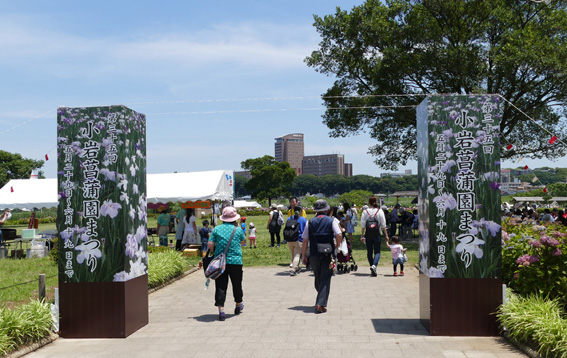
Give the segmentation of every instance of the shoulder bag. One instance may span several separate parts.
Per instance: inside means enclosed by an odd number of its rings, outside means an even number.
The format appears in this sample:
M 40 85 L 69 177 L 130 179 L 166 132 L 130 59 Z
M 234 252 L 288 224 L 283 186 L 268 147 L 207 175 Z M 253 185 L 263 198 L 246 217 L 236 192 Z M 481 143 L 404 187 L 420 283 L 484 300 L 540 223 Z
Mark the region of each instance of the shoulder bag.
M 215 279 L 222 275 L 225 270 L 226 266 L 226 255 L 230 246 L 232 240 L 238 227 L 235 226 L 233 230 L 230 238 L 224 252 L 213 258 L 210 262 L 206 268 L 204 273 L 206 278 Z

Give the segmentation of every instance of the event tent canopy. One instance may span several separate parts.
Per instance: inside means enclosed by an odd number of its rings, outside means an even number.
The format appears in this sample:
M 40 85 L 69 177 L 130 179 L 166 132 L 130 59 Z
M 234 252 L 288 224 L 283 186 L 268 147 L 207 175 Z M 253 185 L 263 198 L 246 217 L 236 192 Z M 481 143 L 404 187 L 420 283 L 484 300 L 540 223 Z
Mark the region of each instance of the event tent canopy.
M 153 203 L 182 202 L 200 200 L 232 200 L 234 183 L 232 170 L 218 170 L 212 171 L 181 173 L 147 174 L 147 203 Z M 57 207 L 58 201 L 57 178 L 49 179 L 11 179 L 0 191 L 0 209 L 27 209 Z
M 262 206 L 258 203 L 255 201 L 235 200 L 234 203 L 234 207 L 237 208 L 261 208 Z

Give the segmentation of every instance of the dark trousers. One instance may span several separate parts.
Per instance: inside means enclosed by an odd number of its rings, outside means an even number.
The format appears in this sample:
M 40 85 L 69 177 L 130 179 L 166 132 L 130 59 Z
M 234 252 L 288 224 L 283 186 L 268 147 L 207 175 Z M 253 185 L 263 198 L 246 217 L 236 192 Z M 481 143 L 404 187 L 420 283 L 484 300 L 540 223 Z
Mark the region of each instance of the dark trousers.
M 274 233 L 272 232 L 270 232 L 271 242 L 271 246 L 274 246 L 275 238 L 276 236 L 277 238 L 277 245 L 280 245 L 280 231 Z
M 218 277 L 215 281 L 215 306 L 224 306 L 226 299 L 229 277 L 232 284 L 232 289 L 235 303 L 241 303 L 243 296 L 242 284 L 243 274 L 243 265 L 226 264 L 226 268 L 222 275 Z
M 390 224 L 389 237 L 395 236 L 397 231 L 397 222 L 391 222 Z
M 181 251 L 182 243 L 181 245 L 182 241 L 183 240 L 176 240 L 175 250 L 177 251 Z
M 370 266 L 374 265 L 377 266 L 380 259 L 381 245 L 381 237 L 379 236 L 376 238 L 370 238 L 366 237 L 366 241 L 367 257 Z
M 333 272 L 332 268 L 329 268 L 331 260 L 331 255 L 317 255 L 315 256 L 310 256 L 310 265 L 313 270 L 315 279 L 314 284 L 316 291 L 318 292 L 316 300 L 316 305 L 319 305 L 325 307 L 327 306 L 330 290 L 331 280 Z

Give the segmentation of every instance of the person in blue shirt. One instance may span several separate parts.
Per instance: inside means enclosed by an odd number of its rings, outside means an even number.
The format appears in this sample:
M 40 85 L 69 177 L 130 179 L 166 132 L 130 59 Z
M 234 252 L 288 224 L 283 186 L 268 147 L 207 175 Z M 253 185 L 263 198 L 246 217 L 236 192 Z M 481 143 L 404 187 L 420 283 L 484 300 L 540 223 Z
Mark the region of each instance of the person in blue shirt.
M 290 276 L 295 276 L 301 271 L 299 266 L 302 249 L 303 238 L 302 237 L 305 226 L 307 222 L 306 218 L 301 215 L 304 210 L 300 206 L 296 205 L 294 208 L 294 215 L 289 217 L 287 221 L 293 220 L 297 221 L 298 229 L 298 238 L 294 241 L 287 241 L 287 245 L 290 251 L 292 260 L 291 265 Z M 284 239 L 285 237 L 285 228 L 284 230 Z
M 209 227 L 209 221 L 205 219 L 202 223 L 203 227 L 199 230 L 199 234 L 201 239 L 201 252 L 203 253 L 207 251 L 209 237 L 211 230 Z
M 243 232 L 245 237 L 246 237 L 247 228 L 246 225 L 246 217 L 241 217 L 240 222 L 241 223 L 240 226 Z M 245 243 L 241 246 L 247 246 L 246 242 L 243 242 Z

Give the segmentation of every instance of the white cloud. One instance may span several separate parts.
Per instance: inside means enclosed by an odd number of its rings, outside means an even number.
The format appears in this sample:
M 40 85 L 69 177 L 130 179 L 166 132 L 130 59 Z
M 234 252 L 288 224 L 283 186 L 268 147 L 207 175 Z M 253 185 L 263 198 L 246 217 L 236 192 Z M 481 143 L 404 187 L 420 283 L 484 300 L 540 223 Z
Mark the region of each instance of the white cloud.
M 91 38 L 64 32 L 54 31 L 31 22 L 0 17 L 0 48 L 4 49 L 0 62 L 5 66 L 24 69 L 28 67 L 60 77 L 114 75 L 133 75 L 142 77 L 169 74 L 173 76 L 188 72 L 199 73 L 205 68 L 215 67 L 220 71 L 238 68 L 260 70 L 282 70 L 306 67 L 302 60 L 315 48 L 317 39 L 311 27 L 303 27 L 253 23 L 218 25 L 192 33 L 186 31 L 146 34 L 124 37 Z

